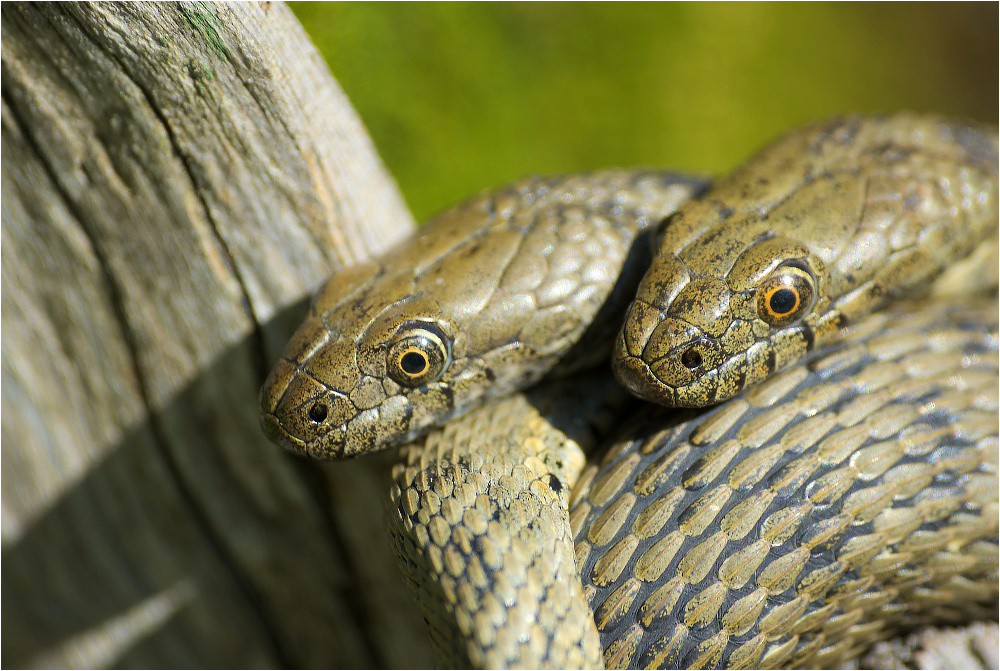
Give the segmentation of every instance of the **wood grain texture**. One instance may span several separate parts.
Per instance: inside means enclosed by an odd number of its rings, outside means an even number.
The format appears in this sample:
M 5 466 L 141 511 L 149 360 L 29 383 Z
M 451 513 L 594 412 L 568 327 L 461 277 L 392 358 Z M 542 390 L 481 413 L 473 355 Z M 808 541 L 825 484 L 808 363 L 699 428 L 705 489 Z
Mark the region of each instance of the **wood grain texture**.
M 379 251 L 411 230 L 412 220 L 357 117 L 286 6 L 266 3 L 4 4 L 2 8 L 2 271 L 3 665 L 8 666 L 427 666 L 431 659 L 423 625 L 399 577 L 381 524 L 388 458 L 318 467 L 280 452 L 258 430 L 256 390 L 303 311 L 305 297 L 334 269 Z

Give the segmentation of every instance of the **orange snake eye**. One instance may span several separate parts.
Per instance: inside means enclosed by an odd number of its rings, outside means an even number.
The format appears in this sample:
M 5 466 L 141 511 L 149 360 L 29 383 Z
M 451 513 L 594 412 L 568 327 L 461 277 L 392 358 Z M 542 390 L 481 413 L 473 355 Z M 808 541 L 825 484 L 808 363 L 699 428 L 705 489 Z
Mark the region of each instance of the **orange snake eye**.
M 786 265 L 778 268 L 760 284 L 757 290 L 758 316 L 771 327 L 782 327 L 792 323 L 802 317 L 812 307 L 815 291 L 815 281 L 809 272 L 796 266 Z
M 434 381 L 443 373 L 450 361 L 450 349 L 447 338 L 430 324 L 416 323 L 399 328 L 388 348 L 387 355 L 387 371 L 390 377 L 399 384 L 408 387 L 418 387 Z

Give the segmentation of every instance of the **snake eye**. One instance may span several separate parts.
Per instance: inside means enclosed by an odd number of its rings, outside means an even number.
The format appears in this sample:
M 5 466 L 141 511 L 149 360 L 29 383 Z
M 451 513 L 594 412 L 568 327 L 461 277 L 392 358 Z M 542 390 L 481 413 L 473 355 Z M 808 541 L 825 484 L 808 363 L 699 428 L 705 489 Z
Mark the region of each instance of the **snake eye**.
M 443 373 L 450 361 L 450 350 L 447 338 L 431 325 L 422 323 L 402 328 L 398 331 L 389 346 L 387 354 L 388 375 L 399 384 L 408 387 L 418 387 L 434 381 Z
M 804 315 L 812 306 L 815 289 L 815 282 L 811 274 L 806 270 L 797 266 L 788 265 L 779 267 L 757 288 L 758 316 L 771 327 L 782 327 L 792 323 Z

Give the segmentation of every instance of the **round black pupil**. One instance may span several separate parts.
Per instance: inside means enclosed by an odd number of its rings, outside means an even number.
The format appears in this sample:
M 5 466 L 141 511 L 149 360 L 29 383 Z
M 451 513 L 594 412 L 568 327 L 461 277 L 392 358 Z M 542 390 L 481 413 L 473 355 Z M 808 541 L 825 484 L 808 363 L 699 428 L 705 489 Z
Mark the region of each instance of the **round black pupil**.
M 777 314 L 785 314 L 790 312 L 794 309 L 797 300 L 795 292 L 787 288 L 780 288 L 771 295 L 769 302 L 770 309 Z
M 693 369 L 698 367 L 702 362 L 702 358 L 699 352 L 693 349 L 687 349 L 681 356 L 681 362 L 685 367 Z
M 328 414 L 328 410 L 324 403 L 315 403 L 309 408 L 308 413 L 310 419 L 314 422 L 319 423 L 325 420 Z
M 411 375 L 416 375 L 424 372 L 426 365 L 426 359 L 424 355 L 420 353 L 411 351 L 404 354 L 400 360 L 400 365 L 403 371 Z

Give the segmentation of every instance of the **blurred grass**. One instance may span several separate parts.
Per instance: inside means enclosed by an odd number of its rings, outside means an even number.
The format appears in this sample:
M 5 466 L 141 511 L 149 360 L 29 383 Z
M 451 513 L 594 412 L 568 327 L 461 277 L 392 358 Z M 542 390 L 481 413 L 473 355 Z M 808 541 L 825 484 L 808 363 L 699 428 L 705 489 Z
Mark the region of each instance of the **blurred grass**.
M 419 221 L 483 188 L 533 173 L 564 172 L 618 165 L 650 165 L 721 174 L 784 130 L 837 112 L 909 109 L 967 116 L 996 124 L 998 111 L 998 3 L 975 3 L 956 3 L 292 3 L 291 7 L 316 43 L 367 126 L 381 154 Z

